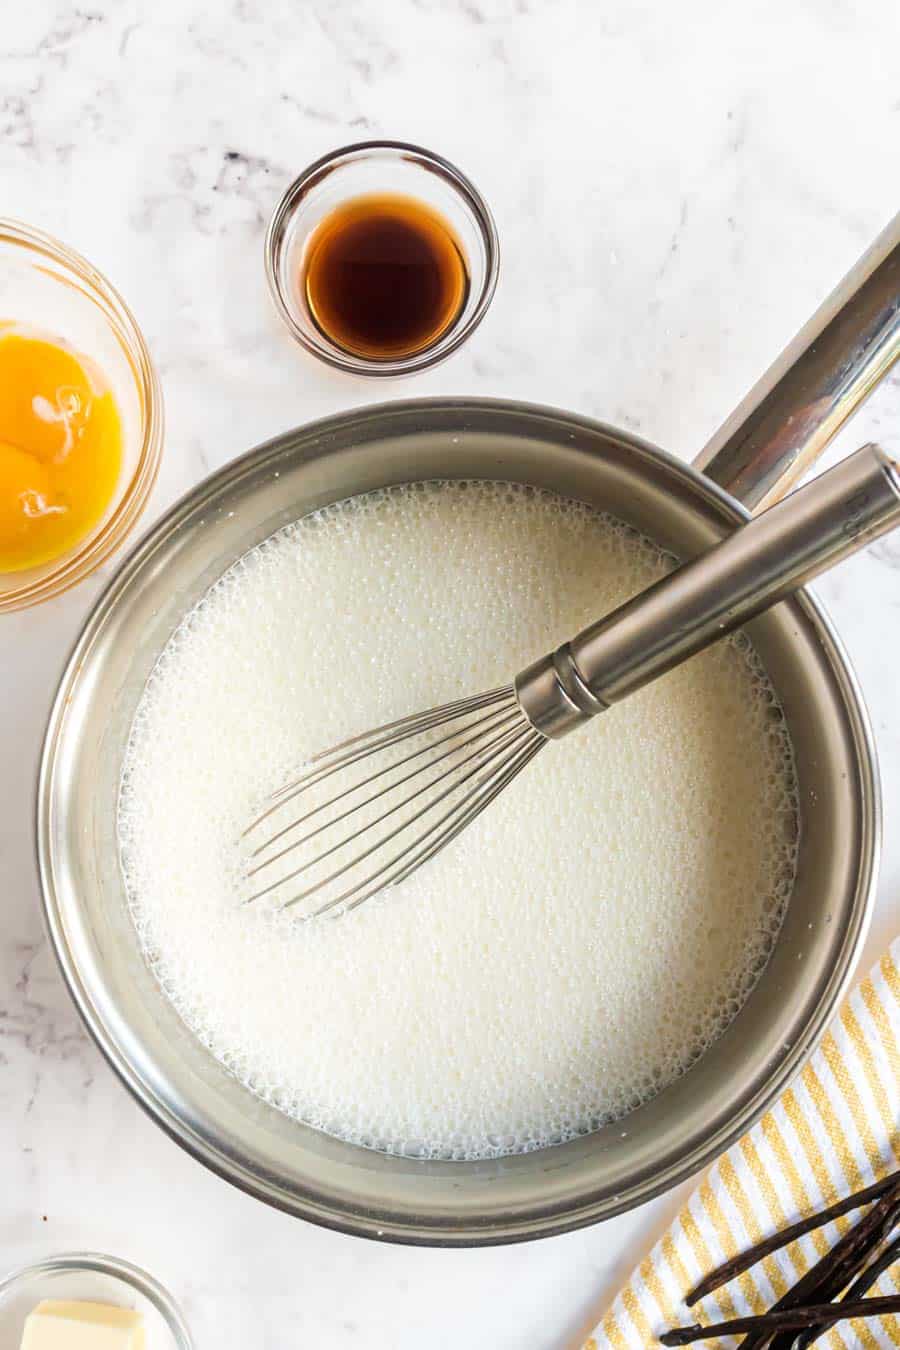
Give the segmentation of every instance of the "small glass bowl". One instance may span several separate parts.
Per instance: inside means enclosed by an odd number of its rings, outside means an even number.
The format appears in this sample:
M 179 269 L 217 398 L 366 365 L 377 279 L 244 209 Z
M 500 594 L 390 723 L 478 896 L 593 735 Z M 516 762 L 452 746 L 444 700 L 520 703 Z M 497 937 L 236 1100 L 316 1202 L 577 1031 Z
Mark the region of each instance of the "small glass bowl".
M 0 218 L 0 321 L 12 321 L 58 337 L 99 366 L 118 404 L 123 429 L 123 462 L 116 490 L 105 514 L 89 534 L 61 556 L 39 566 L 16 572 L 0 572 L 0 612 L 22 608 L 63 592 L 93 571 L 119 546 L 139 517 L 156 479 L 161 456 L 163 433 L 162 392 L 145 343 L 133 316 L 116 290 L 82 256 L 43 232 L 16 221 Z
M 146 1330 L 146 1350 L 193 1350 L 193 1342 L 178 1305 L 164 1287 L 145 1271 L 123 1260 L 93 1252 L 76 1252 L 52 1256 L 40 1262 L 18 1269 L 0 1280 L 0 1346 L 19 1346 L 27 1315 L 44 1299 L 53 1299 L 102 1302 L 139 1311 L 144 1315 Z
M 499 268 L 499 243 L 496 228 L 487 204 L 472 182 L 448 161 L 420 147 L 402 142 L 372 140 L 340 148 L 310 165 L 288 188 L 270 220 L 265 243 L 265 266 L 268 283 L 277 311 L 294 337 L 306 350 L 334 367 L 354 374 L 379 377 L 404 375 L 432 367 L 456 350 L 477 327 L 490 305 L 496 286 Z M 460 313 L 433 344 L 403 357 L 378 359 L 357 355 L 332 342 L 315 323 L 298 283 L 304 272 L 304 251 L 319 221 L 348 200 L 372 193 L 394 193 L 421 201 L 443 216 L 455 233 L 463 249 L 469 273 L 469 293 Z

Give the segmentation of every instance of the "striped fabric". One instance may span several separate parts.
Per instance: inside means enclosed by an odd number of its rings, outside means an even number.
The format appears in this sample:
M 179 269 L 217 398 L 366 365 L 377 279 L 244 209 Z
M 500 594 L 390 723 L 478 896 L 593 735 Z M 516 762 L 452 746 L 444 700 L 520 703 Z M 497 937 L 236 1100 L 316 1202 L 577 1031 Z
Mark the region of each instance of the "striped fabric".
M 856 1221 L 857 1215 L 844 1217 L 773 1254 L 689 1310 L 681 1299 L 706 1273 L 774 1231 L 865 1186 L 900 1164 L 900 938 L 855 991 L 813 1056 L 773 1109 L 723 1156 L 694 1193 L 665 1236 L 633 1274 L 587 1342 L 583 1350 L 639 1350 L 658 1345 L 657 1334 L 666 1327 L 682 1323 L 717 1321 L 768 1309 Z M 869 1350 L 900 1345 L 900 1318 L 892 1316 L 843 1324 L 823 1334 L 818 1344 L 826 1350 Z M 869 1291 L 871 1295 L 900 1293 L 900 1273 L 886 1273 Z

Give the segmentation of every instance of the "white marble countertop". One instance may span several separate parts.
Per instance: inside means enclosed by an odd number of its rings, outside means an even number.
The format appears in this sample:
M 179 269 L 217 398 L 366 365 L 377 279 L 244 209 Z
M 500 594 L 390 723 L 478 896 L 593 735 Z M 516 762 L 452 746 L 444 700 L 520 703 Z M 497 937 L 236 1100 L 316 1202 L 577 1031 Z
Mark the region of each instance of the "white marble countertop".
M 527 397 L 617 422 L 689 458 L 896 209 L 900 12 L 893 0 L 764 0 L 748 6 L 620 0 L 191 0 L 27 0 L 5 7 L 0 32 L 0 210 L 46 228 L 88 255 L 122 289 L 144 328 L 164 382 L 168 426 L 164 465 L 146 523 L 212 468 L 290 424 L 375 399 L 446 393 Z M 571 1347 L 678 1204 L 676 1193 L 601 1227 L 519 1248 L 453 1252 L 386 1247 L 329 1233 L 268 1210 L 200 1169 L 140 1113 L 87 1039 L 62 987 L 42 934 L 32 843 L 33 784 L 40 737 L 63 656 L 104 578 L 99 575 L 57 601 L 0 622 L 0 1269 L 56 1249 L 104 1248 L 150 1267 L 182 1298 L 200 1346 L 244 1347 L 491 1347 L 497 1350 Z M 378 386 L 333 373 L 300 353 L 279 325 L 264 289 L 261 242 L 268 214 L 288 181 L 309 161 L 339 143 L 381 135 L 417 141 L 454 159 L 483 189 L 497 216 L 504 262 L 496 303 L 472 342 L 441 368 L 407 381 Z M 887 829 L 877 913 L 864 960 L 876 955 L 900 923 L 900 704 L 900 541 L 889 538 L 819 584 L 857 668 L 881 748 Z M 900 382 L 895 375 L 873 398 L 828 457 L 873 435 L 900 452 Z

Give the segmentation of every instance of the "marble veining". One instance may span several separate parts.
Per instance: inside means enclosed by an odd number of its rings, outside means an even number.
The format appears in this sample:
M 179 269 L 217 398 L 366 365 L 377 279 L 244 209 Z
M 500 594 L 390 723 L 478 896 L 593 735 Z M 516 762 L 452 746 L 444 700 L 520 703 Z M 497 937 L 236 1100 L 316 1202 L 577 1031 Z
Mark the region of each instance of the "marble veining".
M 31 0 L 5 7 L 0 44 L 0 171 L 4 212 L 48 229 L 84 252 L 121 288 L 144 328 L 165 386 L 168 447 L 147 522 L 208 472 L 259 441 L 301 421 L 377 400 L 440 394 L 508 396 L 564 406 L 618 424 L 690 458 L 896 209 L 900 10 L 889 0 L 679 6 L 632 0 L 307 0 L 91 0 Z M 43 937 L 31 835 L 37 751 L 58 672 L 85 613 L 112 567 L 59 600 L 0 622 L 0 1145 L 4 1182 L 0 1221 L 0 1269 L 59 1248 L 104 1247 L 151 1267 L 180 1294 L 201 1346 L 286 1348 L 564 1350 L 578 1339 L 678 1206 L 677 1193 L 596 1229 L 518 1248 L 454 1253 L 381 1247 L 313 1228 L 266 1209 L 205 1173 L 141 1115 L 84 1034 Z M 265 222 L 287 183 L 306 164 L 337 144 L 379 136 L 417 141 L 456 160 L 488 196 L 502 241 L 501 280 L 492 310 L 471 342 L 436 371 L 387 385 L 349 379 L 317 365 L 292 345 L 271 308 L 261 267 Z M 879 744 L 887 822 L 900 817 L 900 541 L 888 537 L 817 584 L 857 668 Z M 871 437 L 900 454 L 900 377 L 887 381 L 827 454 L 826 463 Z M 900 834 L 888 828 L 875 918 L 863 962 L 872 961 L 900 921 Z

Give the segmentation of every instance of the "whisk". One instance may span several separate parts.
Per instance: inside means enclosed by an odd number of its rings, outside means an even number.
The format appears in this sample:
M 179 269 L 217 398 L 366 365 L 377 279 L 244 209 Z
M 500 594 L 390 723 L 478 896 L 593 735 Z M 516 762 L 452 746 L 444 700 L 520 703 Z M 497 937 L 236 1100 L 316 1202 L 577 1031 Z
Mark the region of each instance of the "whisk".
M 247 852 L 248 903 L 270 895 L 280 907 L 300 907 L 305 917 L 347 913 L 387 887 L 400 883 L 454 840 L 518 776 L 543 748 L 715 641 L 900 522 L 900 469 L 878 446 L 869 443 L 829 471 L 742 526 L 712 549 L 681 567 L 518 674 L 508 685 L 408 716 L 345 741 L 313 757 L 299 776 L 276 791 L 241 837 Z

